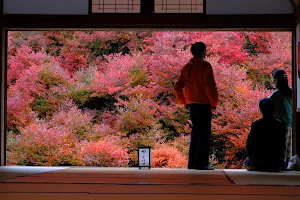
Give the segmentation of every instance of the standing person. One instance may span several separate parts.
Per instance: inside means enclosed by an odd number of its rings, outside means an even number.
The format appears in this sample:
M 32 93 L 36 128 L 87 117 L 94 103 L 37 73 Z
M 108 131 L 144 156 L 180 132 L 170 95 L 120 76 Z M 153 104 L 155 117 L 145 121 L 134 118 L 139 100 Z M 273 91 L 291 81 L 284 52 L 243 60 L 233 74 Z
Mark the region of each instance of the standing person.
M 192 45 L 191 50 L 193 57 L 183 68 L 180 75 L 175 84 L 174 89 L 175 96 L 179 104 L 183 105 L 190 110 L 190 118 L 192 122 L 192 127 L 190 144 L 188 165 L 188 169 L 209 170 L 213 170 L 213 168 L 209 167 L 209 157 L 211 138 L 211 124 L 212 110 L 214 110 L 218 104 L 218 94 L 211 64 L 204 60 L 206 55 L 206 48 L 205 44 L 201 42 L 197 42 Z
M 287 131 L 286 132 L 286 140 L 285 161 L 287 165 L 288 161 L 292 155 L 292 91 L 288 84 L 288 79 L 287 75 L 285 71 L 281 69 L 278 70 L 274 71 L 273 70 L 272 76 L 273 80 L 273 84 L 274 84 L 276 88 L 273 93 L 269 96 L 273 101 L 274 102 L 275 110 L 274 114 L 276 118 L 282 122 L 285 126 Z

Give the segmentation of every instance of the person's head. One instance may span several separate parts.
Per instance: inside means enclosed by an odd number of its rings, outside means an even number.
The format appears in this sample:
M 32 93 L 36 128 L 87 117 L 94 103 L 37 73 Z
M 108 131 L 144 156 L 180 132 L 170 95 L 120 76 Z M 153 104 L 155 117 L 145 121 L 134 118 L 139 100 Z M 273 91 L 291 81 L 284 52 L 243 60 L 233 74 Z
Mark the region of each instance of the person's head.
M 193 44 L 192 44 L 191 48 L 191 52 L 193 56 L 193 57 L 204 58 L 205 58 L 206 54 L 206 45 L 202 42 L 197 42 Z
M 272 117 L 274 114 L 274 104 L 272 100 L 273 99 L 267 98 L 263 98 L 265 99 L 260 100 L 259 105 L 260 110 L 264 118 L 265 117 Z
M 272 72 L 272 78 L 274 86 L 281 91 L 287 96 L 290 98 L 292 98 L 292 91 L 289 87 L 288 82 L 288 77 L 285 71 L 281 69 L 280 69 Z
M 272 73 L 273 84 L 274 84 L 276 88 L 278 88 L 283 85 L 286 86 L 288 86 L 288 82 L 287 75 L 285 71 L 281 69 L 277 70 L 274 70 Z

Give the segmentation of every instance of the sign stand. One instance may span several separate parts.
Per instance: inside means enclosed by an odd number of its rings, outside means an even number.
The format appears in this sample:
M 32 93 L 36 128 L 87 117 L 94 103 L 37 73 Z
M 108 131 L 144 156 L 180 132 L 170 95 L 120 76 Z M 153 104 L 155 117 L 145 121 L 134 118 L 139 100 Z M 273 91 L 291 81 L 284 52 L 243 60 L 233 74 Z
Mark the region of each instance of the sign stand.
M 139 147 L 138 150 L 138 163 L 139 169 L 143 168 L 147 168 L 150 169 L 151 167 L 151 147 Z

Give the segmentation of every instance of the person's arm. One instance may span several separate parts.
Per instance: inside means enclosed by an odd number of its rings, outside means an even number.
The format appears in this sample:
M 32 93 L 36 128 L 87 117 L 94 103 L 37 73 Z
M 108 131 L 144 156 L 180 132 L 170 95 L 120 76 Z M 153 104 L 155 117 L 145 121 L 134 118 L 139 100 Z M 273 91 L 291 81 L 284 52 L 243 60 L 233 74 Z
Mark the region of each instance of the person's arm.
M 210 64 L 204 69 L 203 74 L 204 78 L 204 82 L 208 98 L 210 102 L 211 108 L 216 108 L 216 107 L 218 104 L 218 93 L 214 76 L 212 68 L 212 67 Z
M 176 81 L 174 87 L 174 93 L 177 100 L 178 104 L 181 104 L 186 105 L 186 103 L 183 92 L 183 88 L 185 87 L 185 78 L 183 72 L 183 70 L 182 70 L 180 75 L 178 79 Z

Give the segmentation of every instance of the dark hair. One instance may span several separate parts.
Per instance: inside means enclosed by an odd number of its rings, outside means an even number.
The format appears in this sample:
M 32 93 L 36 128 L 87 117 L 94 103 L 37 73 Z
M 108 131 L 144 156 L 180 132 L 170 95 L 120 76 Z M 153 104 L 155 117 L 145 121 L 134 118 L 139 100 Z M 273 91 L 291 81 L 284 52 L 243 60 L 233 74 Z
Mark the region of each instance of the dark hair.
M 274 114 L 274 104 L 272 100 L 273 99 L 268 98 L 264 98 L 262 99 L 261 99 L 259 103 L 259 107 L 261 111 L 263 116 L 266 117 L 272 117 Z
M 196 57 L 201 57 L 202 55 L 206 50 L 206 45 L 202 42 L 197 42 L 193 44 L 192 43 L 191 49 L 190 49 L 193 56 Z
M 277 88 L 286 96 L 291 99 L 292 99 L 292 91 L 288 84 L 288 80 L 287 75 L 285 71 L 281 69 L 277 70 L 276 70 L 272 72 L 272 74 L 273 78 L 277 80 L 277 83 L 276 88 Z

